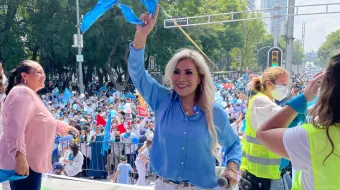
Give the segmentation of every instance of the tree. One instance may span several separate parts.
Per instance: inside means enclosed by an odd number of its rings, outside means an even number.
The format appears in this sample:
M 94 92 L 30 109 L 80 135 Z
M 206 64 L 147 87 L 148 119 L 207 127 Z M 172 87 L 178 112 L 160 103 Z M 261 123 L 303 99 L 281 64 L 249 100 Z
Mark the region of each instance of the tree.
M 294 41 L 293 46 L 294 46 L 293 63 L 295 65 L 302 65 L 305 61 L 305 57 L 301 42 L 298 40 L 296 41 Z
M 254 19 L 252 20 L 244 21 L 243 25 L 242 23 L 243 44 L 241 48 L 237 48 L 232 50 L 230 54 L 232 60 L 232 64 L 231 68 L 236 69 L 241 72 L 245 71 L 246 68 L 251 68 L 255 71 L 257 67 L 256 58 L 257 49 L 258 44 L 259 44 L 265 40 L 265 29 L 264 25 L 260 19 Z M 257 17 L 254 15 L 250 15 L 250 17 Z
M 73 36 L 76 32 L 76 6 L 74 0 L 11 0 L 0 3 L 0 15 L 1 19 L 0 26 L 0 61 L 4 62 L 7 70 L 13 67 L 24 59 L 36 60 L 42 64 L 48 75 L 47 80 L 52 80 L 52 76 L 58 76 L 68 83 L 73 74 L 77 75 L 76 49 L 72 48 Z M 127 61 L 129 53 L 129 43 L 133 40 L 135 26 L 126 22 L 119 8 L 115 6 L 101 16 L 87 32 L 83 34 L 84 42 L 83 54 L 85 59 L 84 66 L 87 67 L 84 77 L 84 82 L 87 87 L 92 79 L 92 73 L 96 69 L 100 82 L 111 81 L 117 89 L 124 89 L 129 81 L 127 66 Z M 177 29 L 164 29 L 163 22 L 164 18 L 189 16 L 245 10 L 245 1 L 223 0 L 173 0 L 171 1 L 162 1 L 162 6 L 157 23 L 154 30 L 148 38 L 145 53 L 145 67 L 147 68 L 150 56 L 155 56 L 158 64 L 164 69 L 166 64 L 173 54 L 181 48 L 197 49 L 186 38 L 184 34 Z M 254 63 L 254 55 L 248 59 L 245 52 L 254 50 L 254 43 L 262 38 L 259 34 L 246 36 L 243 30 L 244 24 L 240 22 L 225 24 L 183 28 L 213 62 L 221 69 L 229 69 L 233 48 L 242 48 L 242 69 Z M 80 13 L 84 15 L 95 6 L 98 0 L 81 0 L 80 5 Z M 140 3 L 136 3 L 132 0 L 123 0 L 122 3 L 129 5 L 137 15 L 145 12 L 145 7 Z M 249 21 L 248 31 L 257 29 L 259 21 Z
M 22 29 L 20 25 L 22 21 L 20 17 L 17 17 L 18 13 L 22 4 L 27 3 L 27 1 L 21 0 L 13 0 L 9 1 L 1 1 L 0 6 L 0 62 L 4 64 L 5 67 L 11 68 L 15 65 L 25 57 L 25 52 L 23 48 L 23 42 L 21 38 L 22 34 Z
M 328 35 L 326 40 L 321 46 L 318 51 L 318 57 L 317 61 L 320 66 L 325 66 L 328 62 L 331 57 L 340 51 L 340 30 L 338 30 Z

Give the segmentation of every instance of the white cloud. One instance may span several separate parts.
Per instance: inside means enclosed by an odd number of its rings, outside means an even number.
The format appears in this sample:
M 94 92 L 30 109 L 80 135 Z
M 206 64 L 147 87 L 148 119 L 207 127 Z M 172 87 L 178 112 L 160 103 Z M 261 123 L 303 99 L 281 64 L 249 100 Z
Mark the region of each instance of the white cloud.
M 295 16 L 294 33 L 294 37 L 297 39 L 301 39 L 302 33 L 302 23 L 304 22 L 306 23 L 305 42 L 305 51 L 309 51 L 312 50 L 317 51 L 318 49 L 326 39 L 327 35 L 335 31 L 340 29 L 340 13 L 336 14 L 327 14 L 300 16 Z M 331 3 L 340 3 L 340 0 L 296 0 L 294 4 L 299 5 L 324 4 Z M 303 8 L 299 9 L 299 13 L 316 12 L 320 11 L 325 10 L 325 7 L 318 7 L 320 8 L 313 7 L 307 8 Z M 336 6 L 330 6 L 329 11 L 340 11 L 340 6 L 338 5 Z

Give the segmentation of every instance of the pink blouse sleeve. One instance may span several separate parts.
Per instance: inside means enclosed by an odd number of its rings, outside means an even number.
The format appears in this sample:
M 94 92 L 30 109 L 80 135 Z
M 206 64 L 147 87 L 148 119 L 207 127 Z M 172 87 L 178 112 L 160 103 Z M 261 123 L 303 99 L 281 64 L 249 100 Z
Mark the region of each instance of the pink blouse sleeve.
M 6 111 L 5 115 L 7 116 L 6 120 L 8 125 L 8 134 L 6 139 L 6 143 L 8 147 L 8 154 L 15 158 L 16 152 L 20 152 L 26 156 L 25 132 L 25 128 L 32 118 L 35 112 L 35 106 L 33 97 L 31 93 L 27 89 L 23 88 L 15 88 L 7 98 L 8 104 L 4 104 L 7 108 L 3 107 Z
M 68 126 L 70 126 L 65 123 L 61 121 L 57 120 L 56 123 L 57 121 L 57 134 L 61 134 L 59 135 L 64 136 L 69 135 L 68 131 L 69 132 Z

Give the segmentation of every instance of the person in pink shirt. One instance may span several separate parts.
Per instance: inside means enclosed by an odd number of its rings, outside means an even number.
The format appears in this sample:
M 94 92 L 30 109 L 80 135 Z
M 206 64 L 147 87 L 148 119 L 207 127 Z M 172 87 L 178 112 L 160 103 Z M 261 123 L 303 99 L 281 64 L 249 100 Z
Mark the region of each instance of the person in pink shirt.
M 18 190 L 27 189 L 32 190 L 40 190 L 42 173 L 48 173 L 52 171 L 51 160 L 55 137 L 57 133 L 61 135 L 66 135 L 71 131 L 80 134 L 77 130 L 53 118 L 52 114 L 48 111 L 40 97 L 35 93 L 44 87 L 46 77 L 43 69 L 39 63 L 28 60 L 24 60 L 10 74 L 8 80 L 8 86 L 5 92 L 7 96 L 3 105 L 2 116 L 2 120 L 3 134 L 0 138 L 0 169 L 14 169 L 18 175 L 26 175 L 27 178 L 20 180 L 10 182 L 11 190 Z

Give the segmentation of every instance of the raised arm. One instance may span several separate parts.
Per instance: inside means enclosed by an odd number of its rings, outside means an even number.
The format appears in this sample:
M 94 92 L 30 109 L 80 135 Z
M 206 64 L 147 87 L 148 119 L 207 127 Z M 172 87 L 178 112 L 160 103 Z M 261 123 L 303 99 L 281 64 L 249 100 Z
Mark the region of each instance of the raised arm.
M 133 43 L 130 44 L 130 53 L 128 61 L 128 70 L 132 81 L 136 88 L 140 93 L 153 110 L 157 110 L 157 107 L 164 98 L 164 97 L 168 96 L 170 91 L 160 84 L 147 73 L 144 66 L 144 60 L 145 62 L 144 55 L 145 45 L 147 37 L 150 33 L 154 27 L 158 14 L 159 8 L 157 8 L 156 13 L 154 17 L 151 16 L 151 14 L 146 14 L 141 16 L 141 20 L 146 24 L 142 25 L 137 25 L 137 27 Z

